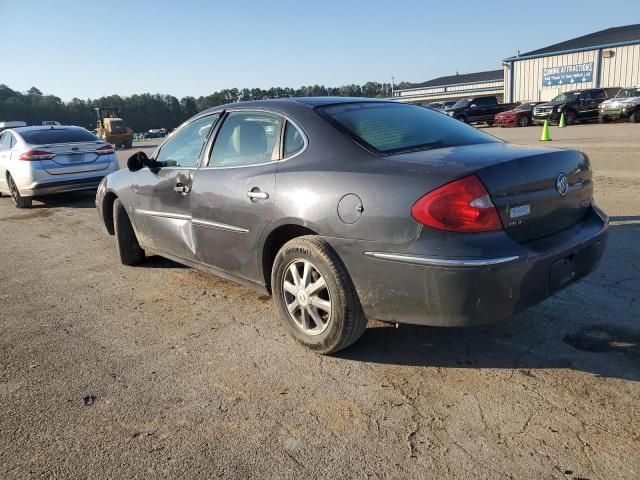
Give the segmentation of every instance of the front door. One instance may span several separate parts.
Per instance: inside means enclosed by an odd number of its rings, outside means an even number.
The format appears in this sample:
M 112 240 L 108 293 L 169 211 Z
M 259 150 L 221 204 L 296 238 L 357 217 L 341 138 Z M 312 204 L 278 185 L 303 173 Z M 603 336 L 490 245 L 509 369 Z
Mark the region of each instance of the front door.
M 191 211 L 198 261 L 250 280 L 259 281 L 257 246 L 263 232 L 274 216 L 275 182 L 283 118 L 276 114 L 263 111 L 242 111 L 228 112 L 209 150 L 209 157 L 203 160 L 203 167 L 198 171 L 193 184 Z
M 203 148 L 214 123 L 219 116 L 215 114 L 194 120 L 173 134 L 153 155 L 157 167 L 151 168 L 146 167 L 134 173 L 132 189 L 135 196 L 133 211 L 134 224 L 140 243 L 145 247 L 188 259 L 196 257 L 191 224 L 191 192 L 194 178 Z

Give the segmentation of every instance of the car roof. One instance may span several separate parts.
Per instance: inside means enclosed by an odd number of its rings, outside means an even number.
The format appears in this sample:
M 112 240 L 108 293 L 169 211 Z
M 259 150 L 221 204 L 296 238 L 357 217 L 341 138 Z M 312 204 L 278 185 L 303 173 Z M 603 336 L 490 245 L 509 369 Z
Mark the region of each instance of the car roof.
M 324 97 L 292 97 L 273 99 L 269 99 L 245 101 L 215 106 L 201 113 L 217 111 L 227 109 L 232 109 L 271 108 L 287 110 L 298 106 L 315 107 L 347 103 L 375 102 L 394 103 L 399 103 L 393 101 L 375 98 L 323 96 Z
M 58 130 L 75 129 L 84 129 L 83 127 L 68 125 L 63 126 L 43 125 L 38 126 L 15 127 L 11 129 L 19 133 L 21 132 L 38 131 Z

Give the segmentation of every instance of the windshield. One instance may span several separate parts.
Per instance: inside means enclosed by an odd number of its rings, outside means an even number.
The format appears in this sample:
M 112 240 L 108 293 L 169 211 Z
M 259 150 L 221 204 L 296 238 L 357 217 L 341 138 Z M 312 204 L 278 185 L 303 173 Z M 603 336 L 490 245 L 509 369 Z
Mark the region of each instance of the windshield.
M 580 94 L 579 92 L 567 92 L 561 94 L 552 99 L 553 102 L 574 101 L 578 99 Z
M 411 151 L 436 149 L 456 146 L 499 142 L 494 138 L 463 123 L 431 110 L 412 105 L 376 102 L 362 102 L 324 106 L 317 109 L 319 113 L 340 130 L 344 132 L 366 148 L 380 154 L 387 155 Z
M 458 101 L 451 107 L 454 108 L 461 108 L 466 107 L 471 104 L 472 99 L 463 99 Z
M 64 143 L 91 142 L 97 141 L 98 137 L 86 130 L 81 128 L 72 128 L 68 129 L 47 129 L 27 131 L 21 131 L 19 132 L 22 137 L 28 144 L 37 145 Z
M 535 105 L 535 103 L 523 103 L 515 108 L 514 110 L 523 111 L 525 111 L 532 110 L 532 109 Z
M 617 93 L 615 98 L 625 98 L 636 97 L 640 97 L 640 88 L 629 88 L 625 89 L 622 89 Z

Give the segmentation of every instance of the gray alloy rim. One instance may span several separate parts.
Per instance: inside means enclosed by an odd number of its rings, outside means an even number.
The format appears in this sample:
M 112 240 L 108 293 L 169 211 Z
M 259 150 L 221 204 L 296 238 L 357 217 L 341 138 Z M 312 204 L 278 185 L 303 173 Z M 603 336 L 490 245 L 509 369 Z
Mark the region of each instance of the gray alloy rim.
M 10 193 L 13 201 L 13 203 L 17 205 L 18 197 L 18 191 L 14 181 L 10 174 L 7 178 L 7 179 L 9 186 Z
M 528 125 L 528 119 L 525 115 L 521 116 L 519 122 L 520 126 L 524 127 Z
M 296 259 L 287 266 L 282 282 L 283 295 L 285 304 L 290 318 L 301 331 L 308 335 L 318 335 L 324 332 L 328 326 L 331 318 L 332 302 L 326 281 L 317 268 L 310 261 L 303 259 Z

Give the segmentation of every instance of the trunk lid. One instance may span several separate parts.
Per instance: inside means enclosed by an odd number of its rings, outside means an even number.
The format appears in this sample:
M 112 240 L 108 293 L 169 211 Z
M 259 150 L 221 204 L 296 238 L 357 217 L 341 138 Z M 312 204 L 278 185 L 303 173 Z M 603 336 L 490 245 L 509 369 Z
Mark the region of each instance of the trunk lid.
M 505 232 L 516 241 L 525 242 L 560 231 L 580 221 L 586 214 L 591 204 L 593 193 L 592 174 L 588 158 L 579 151 L 514 145 L 501 142 L 441 149 L 397 155 L 391 158 L 405 164 L 420 164 L 422 172 L 433 180 L 438 179 L 443 184 L 471 174 L 477 175 L 487 189 L 502 221 Z M 567 193 L 561 196 L 556 185 L 560 174 L 567 177 Z
M 107 168 L 112 160 L 113 154 L 101 155 L 97 153 L 98 148 L 105 146 L 107 143 L 95 141 L 97 142 L 88 142 L 61 144 L 42 145 L 37 147 L 37 150 L 49 152 L 56 155 L 50 160 L 40 160 L 46 171 L 51 174 L 68 174 L 103 170 Z
M 500 216 L 506 233 L 519 242 L 524 242 L 555 233 L 571 226 L 583 219 L 591 205 L 593 194 L 592 174 L 587 156 L 577 151 L 567 150 L 554 150 L 517 158 L 477 170 L 477 175 L 485 185 Z

